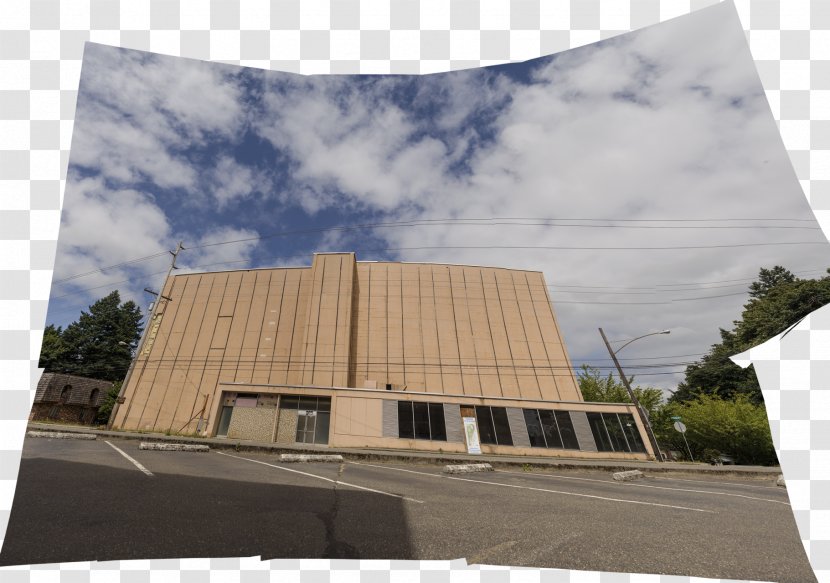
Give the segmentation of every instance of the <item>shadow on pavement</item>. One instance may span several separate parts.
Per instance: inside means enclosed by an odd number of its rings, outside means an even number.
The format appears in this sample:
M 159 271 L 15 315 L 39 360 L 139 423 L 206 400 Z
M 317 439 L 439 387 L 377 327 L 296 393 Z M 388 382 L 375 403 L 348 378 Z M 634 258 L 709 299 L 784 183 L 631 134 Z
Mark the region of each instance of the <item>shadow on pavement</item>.
M 0 566 L 83 561 L 194 557 L 260 556 L 264 559 L 284 558 L 413 559 L 403 500 L 340 486 L 336 488 L 252 483 L 226 479 L 196 478 L 161 473 L 149 478 L 134 471 L 81 463 L 42 459 L 23 459 L 0 561 Z

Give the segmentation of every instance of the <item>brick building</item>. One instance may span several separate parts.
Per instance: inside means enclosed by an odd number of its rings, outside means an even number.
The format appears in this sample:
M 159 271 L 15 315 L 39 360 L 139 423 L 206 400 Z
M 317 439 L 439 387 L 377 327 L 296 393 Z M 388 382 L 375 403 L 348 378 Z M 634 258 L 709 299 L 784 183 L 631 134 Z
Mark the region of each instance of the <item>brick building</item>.
M 74 375 L 44 372 L 37 387 L 32 410 L 28 420 L 50 420 L 89 424 L 93 423 L 102 402 L 113 383 Z
M 586 403 L 581 395 L 552 306 L 542 272 L 443 264 L 356 261 L 354 253 L 315 254 L 311 267 L 261 269 L 174 275 L 166 281 L 160 302 L 123 394 L 125 401 L 115 415 L 114 428 L 167 431 L 283 443 L 464 452 L 477 440 L 483 453 L 646 459 L 652 451 L 632 404 Z

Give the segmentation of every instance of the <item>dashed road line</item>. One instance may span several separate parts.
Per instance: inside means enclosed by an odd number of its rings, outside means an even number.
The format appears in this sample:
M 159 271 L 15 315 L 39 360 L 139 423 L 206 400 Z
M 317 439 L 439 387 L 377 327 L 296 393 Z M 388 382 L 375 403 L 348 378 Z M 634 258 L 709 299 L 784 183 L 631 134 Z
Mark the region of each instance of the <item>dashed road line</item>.
M 346 462 L 351 464 L 399 471 L 429 476 L 437 478 L 470 482 L 481 484 L 544 492 L 587 498 L 626 503 L 693 511 L 707 513 L 714 513 L 714 511 L 704 509 L 673 505 L 649 502 L 618 498 L 605 497 L 601 496 L 554 490 L 527 486 L 523 486 L 493 482 L 477 479 L 472 479 L 441 475 L 431 473 L 377 465 L 358 462 Z
M 372 492 L 413 502 L 423 505 L 423 501 L 408 497 L 388 492 L 329 478 L 272 464 L 258 460 L 243 457 L 217 451 L 218 454 L 263 465 L 281 470 L 306 476 L 326 481 L 335 484 Z
M 133 464 L 141 471 L 145 474 L 149 476 L 155 475 L 137 461 L 122 450 L 113 444 L 109 441 L 105 441 L 105 442 Z

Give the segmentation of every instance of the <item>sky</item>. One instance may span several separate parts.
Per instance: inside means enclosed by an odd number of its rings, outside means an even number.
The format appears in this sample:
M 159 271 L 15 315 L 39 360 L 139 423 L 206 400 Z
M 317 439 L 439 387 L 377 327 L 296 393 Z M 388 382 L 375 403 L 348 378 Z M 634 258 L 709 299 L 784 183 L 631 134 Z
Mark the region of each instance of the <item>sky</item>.
M 185 243 L 177 265 L 191 271 L 310 265 L 313 252 L 356 251 L 358 259 L 472 264 L 543 271 L 573 364 L 590 363 L 606 371 L 612 366 L 597 329 L 601 326 L 617 348 L 630 338 L 669 328 L 672 334 L 639 339 L 618 354 L 635 383 L 671 390 L 683 377 L 684 364 L 699 359 L 740 314 L 760 268 L 782 265 L 804 278 L 825 276 L 827 243 L 808 206 L 786 154 L 734 9 L 724 4 L 588 46 L 521 63 L 421 76 L 306 76 L 191 60 L 86 43 L 47 324 L 68 325 L 82 310 L 114 289 L 146 310 L 152 298 L 143 288 L 160 289 L 177 241 Z

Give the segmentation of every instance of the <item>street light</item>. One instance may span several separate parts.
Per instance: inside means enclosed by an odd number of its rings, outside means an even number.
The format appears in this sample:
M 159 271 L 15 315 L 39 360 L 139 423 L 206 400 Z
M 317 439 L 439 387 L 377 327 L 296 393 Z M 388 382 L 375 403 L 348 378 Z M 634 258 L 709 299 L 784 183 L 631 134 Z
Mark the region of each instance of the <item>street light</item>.
M 670 330 L 666 329 L 658 332 L 654 332 L 639 336 L 628 341 L 615 351 L 611 347 L 609 342 L 602 328 L 598 328 L 600 333 L 625 387 L 640 416 L 642 422 L 647 431 L 648 436 L 655 454 L 656 461 L 663 461 L 658 444 L 649 420 L 631 387 L 629 382 L 623 371 L 621 366 L 615 355 L 624 348 L 635 341 L 653 335 L 670 334 Z

